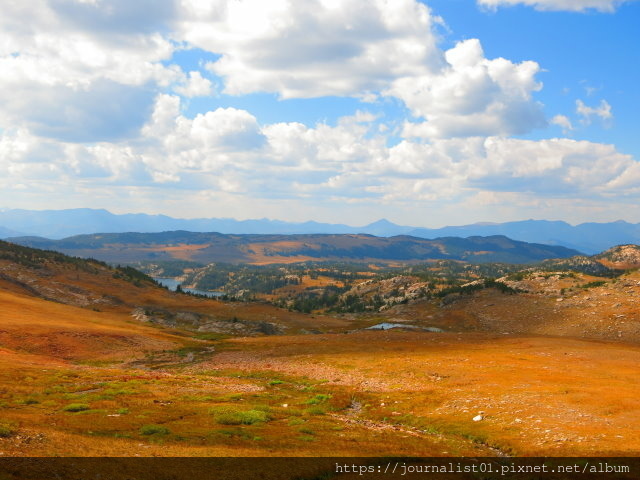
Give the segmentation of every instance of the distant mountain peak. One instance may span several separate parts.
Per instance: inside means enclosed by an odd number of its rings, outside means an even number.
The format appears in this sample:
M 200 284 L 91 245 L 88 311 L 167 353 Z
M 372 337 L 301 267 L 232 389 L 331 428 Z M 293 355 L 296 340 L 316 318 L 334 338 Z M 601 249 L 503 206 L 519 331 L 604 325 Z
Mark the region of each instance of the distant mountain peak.
M 375 227 L 388 226 L 398 226 L 398 225 L 390 221 L 385 218 L 383 218 L 367 225 L 366 226 L 366 227 L 370 227 L 377 226 Z
M 503 235 L 515 240 L 548 245 L 559 245 L 591 254 L 603 251 L 615 245 L 640 243 L 640 223 L 630 223 L 624 220 L 605 223 L 592 222 L 573 225 L 561 220 L 538 220 L 532 219 L 500 223 L 490 222 L 481 222 L 470 225 L 447 226 L 440 228 L 429 228 L 399 225 L 386 218 L 382 218 L 365 226 L 354 226 L 311 221 L 299 223 L 264 218 L 239 220 L 227 217 L 221 218 L 175 218 L 164 215 L 150 215 L 142 213 L 114 214 L 104 209 L 78 208 L 66 210 L 0 210 L 0 239 L 21 236 L 38 236 L 59 239 L 79 234 L 136 232 L 147 233 L 179 230 L 197 232 L 217 232 L 225 234 L 366 234 L 387 237 L 406 235 L 423 238 L 484 236 Z

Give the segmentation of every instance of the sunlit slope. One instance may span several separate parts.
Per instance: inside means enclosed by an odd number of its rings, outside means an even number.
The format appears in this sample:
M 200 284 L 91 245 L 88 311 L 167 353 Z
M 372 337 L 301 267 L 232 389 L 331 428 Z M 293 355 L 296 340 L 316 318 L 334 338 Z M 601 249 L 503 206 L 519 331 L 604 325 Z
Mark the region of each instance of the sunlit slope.
M 236 333 L 259 333 L 275 322 L 284 333 L 292 333 L 305 330 L 327 330 L 343 328 L 349 324 L 346 320 L 321 315 L 313 319 L 303 314 L 280 309 L 268 304 L 256 303 L 228 303 L 172 292 L 159 286 L 144 274 L 130 268 L 113 268 L 99 261 L 71 257 L 55 252 L 20 246 L 0 241 L 0 291 L 12 292 L 53 302 L 82 307 L 85 311 L 118 313 L 129 319 L 143 319 L 136 312 L 151 312 L 148 320 L 156 319 L 161 326 L 177 326 L 196 331 L 205 324 L 204 331 L 220 330 L 234 332 L 226 323 L 233 323 L 246 326 Z M 192 319 L 181 323 L 180 318 Z
M 0 290 L 0 344 L 4 349 L 68 360 L 96 360 L 107 359 L 126 360 L 143 357 L 146 352 L 177 348 L 178 344 L 176 337 L 153 328 L 130 321 L 123 314 L 99 312 L 61 304 Z
M 157 233 L 132 233 L 81 235 L 59 240 L 30 237 L 17 238 L 12 240 L 30 247 L 51 249 L 71 255 L 97 258 L 111 262 L 127 262 L 169 260 L 189 260 L 204 263 L 218 262 L 262 264 L 291 263 L 308 261 L 401 262 L 415 262 L 440 259 L 460 260 L 475 263 L 493 262 L 526 263 L 552 258 L 564 258 L 579 254 L 576 250 L 563 247 L 515 241 L 503 236 L 458 238 L 447 237 L 430 240 L 411 236 L 379 237 L 361 234 L 323 235 L 225 235 L 217 233 L 201 233 L 177 231 Z

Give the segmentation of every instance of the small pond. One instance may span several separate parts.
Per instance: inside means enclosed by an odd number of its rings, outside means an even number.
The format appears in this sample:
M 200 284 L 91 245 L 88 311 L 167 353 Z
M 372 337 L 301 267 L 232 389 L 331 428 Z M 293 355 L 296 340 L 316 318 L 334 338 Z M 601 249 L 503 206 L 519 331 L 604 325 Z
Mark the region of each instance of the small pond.
M 418 330 L 427 331 L 437 333 L 445 331 L 436 327 L 421 327 L 413 325 L 401 323 L 393 323 L 383 322 L 366 328 L 366 329 L 377 330 L 386 330 L 396 328 L 402 328 Z

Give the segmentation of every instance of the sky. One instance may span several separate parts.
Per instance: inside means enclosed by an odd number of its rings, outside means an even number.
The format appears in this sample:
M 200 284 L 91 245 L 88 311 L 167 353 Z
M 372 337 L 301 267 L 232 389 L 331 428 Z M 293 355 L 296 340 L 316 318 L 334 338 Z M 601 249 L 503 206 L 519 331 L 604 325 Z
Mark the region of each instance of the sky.
M 0 20 L 0 207 L 29 209 L 104 208 L 116 213 L 160 213 L 182 218 L 208 217 L 261 218 L 363 225 L 384 217 L 398 224 L 429 227 L 529 219 L 564 220 L 574 224 L 589 221 L 640 220 L 640 92 L 640 0 L 213 0 L 8 0 Z

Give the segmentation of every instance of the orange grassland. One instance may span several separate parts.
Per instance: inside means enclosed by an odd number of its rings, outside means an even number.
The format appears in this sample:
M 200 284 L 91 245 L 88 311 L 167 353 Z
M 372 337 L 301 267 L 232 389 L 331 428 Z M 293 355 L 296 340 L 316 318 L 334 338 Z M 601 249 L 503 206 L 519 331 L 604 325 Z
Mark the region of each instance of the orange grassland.
M 0 453 L 6 456 L 344 456 L 553 455 L 637 455 L 640 450 L 640 347 L 630 343 L 527 334 L 399 332 L 381 331 L 201 340 L 191 333 L 137 323 L 123 307 L 97 311 L 64 305 L 0 289 Z M 236 308 L 241 315 L 265 315 L 260 304 L 240 308 L 213 301 L 185 298 L 157 290 L 136 293 L 174 307 L 218 311 Z M 269 308 L 269 315 L 281 316 L 291 329 L 321 321 L 328 330 L 348 331 L 349 319 L 316 318 Z

